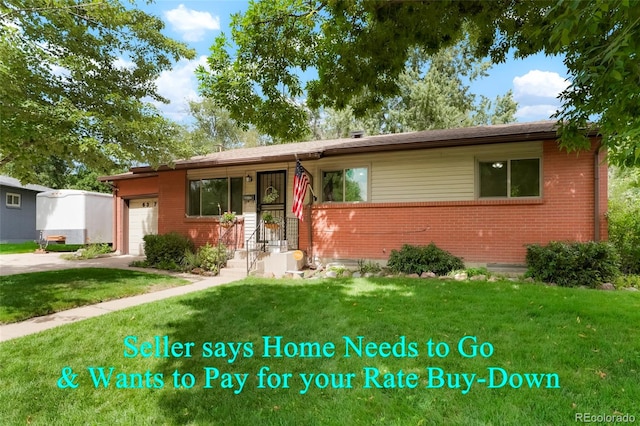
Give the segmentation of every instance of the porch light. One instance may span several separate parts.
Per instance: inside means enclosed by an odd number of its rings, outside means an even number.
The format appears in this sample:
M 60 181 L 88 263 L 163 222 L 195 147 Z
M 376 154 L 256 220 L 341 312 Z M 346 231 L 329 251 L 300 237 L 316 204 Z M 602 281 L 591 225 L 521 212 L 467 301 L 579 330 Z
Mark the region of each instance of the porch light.
M 496 169 L 500 169 L 503 168 L 504 164 L 503 162 L 496 162 L 492 164 L 492 167 Z
M 249 183 L 253 181 L 253 179 L 251 175 L 249 174 L 248 173 L 245 179 L 246 182 Z

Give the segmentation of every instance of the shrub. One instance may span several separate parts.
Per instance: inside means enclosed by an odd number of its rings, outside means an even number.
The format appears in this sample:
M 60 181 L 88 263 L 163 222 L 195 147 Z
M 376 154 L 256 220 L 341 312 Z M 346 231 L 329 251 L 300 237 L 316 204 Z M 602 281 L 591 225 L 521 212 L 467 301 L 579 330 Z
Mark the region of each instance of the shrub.
M 186 250 L 194 251 L 194 243 L 188 238 L 175 232 L 161 235 L 144 235 L 145 246 L 144 251 L 149 265 L 163 269 L 168 269 L 175 270 L 178 265 L 182 263 L 184 256 Z M 170 268 L 160 267 L 162 266 L 170 266 Z
M 84 260 L 93 259 L 105 254 L 111 253 L 111 246 L 106 243 L 95 243 L 80 247 L 75 253 L 71 254 L 64 254 L 60 257 L 67 260 Z
M 620 275 L 616 280 L 613 284 L 614 284 L 616 288 L 620 289 L 621 288 L 628 288 L 632 287 L 640 290 L 640 275 Z
M 608 243 L 597 243 L 593 242 L 575 243 L 552 242 L 545 246 L 534 244 L 527 247 L 526 263 L 528 268 L 527 276 L 545 282 L 555 283 L 561 286 L 576 286 L 583 285 L 594 288 L 605 282 L 612 282 L 619 273 L 619 257 L 614 247 Z
M 372 261 L 365 261 L 364 259 L 360 259 L 359 261 L 358 259 L 358 272 L 363 275 L 366 274 L 375 274 L 380 273 L 382 269 L 380 265 L 376 262 Z
M 185 250 L 184 256 L 181 264 L 184 271 L 191 271 L 196 268 L 200 268 L 206 271 L 212 272 L 217 275 L 219 273 L 219 269 L 226 264 L 227 256 L 226 247 L 222 245 L 213 246 L 208 243 L 206 245 L 199 248 L 195 253 L 189 250 Z
M 430 271 L 439 275 L 445 275 L 453 270 L 465 268 L 462 260 L 446 251 L 439 248 L 433 243 L 426 246 L 415 246 L 404 244 L 400 250 L 392 250 L 388 263 L 388 267 L 395 272 L 400 272 L 408 274 L 420 274 L 424 272 Z
M 621 258 L 621 264 L 620 268 L 623 273 L 632 274 L 640 274 L 640 201 L 635 203 L 631 202 L 612 202 L 609 205 L 608 221 L 609 229 L 609 239 L 616 248 Z
M 219 268 L 226 265 L 227 258 L 226 247 L 223 245 L 219 245 L 213 246 L 208 243 L 206 245 L 199 248 L 198 253 L 198 257 L 200 261 L 200 267 L 215 274 L 219 274 Z

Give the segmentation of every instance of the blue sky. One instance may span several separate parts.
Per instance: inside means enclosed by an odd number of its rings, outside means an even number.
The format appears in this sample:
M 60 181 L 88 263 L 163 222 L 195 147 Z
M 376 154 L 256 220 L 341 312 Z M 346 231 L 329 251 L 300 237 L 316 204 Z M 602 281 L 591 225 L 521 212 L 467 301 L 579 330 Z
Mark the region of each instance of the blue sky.
M 167 36 L 186 43 L 197 51 L 197 58 L 191 61 L 181 61 L 175 64 L 172 70 L 164 72 L 157 82 L 159 92 L 171 101 L 170 105 L 159 104 L 158 106 L 168 117 L 181 121 L 187 120 L 187 99 L 197 99 L 197 82 L 193 72 L 198 64 L 204 64 L 214 38 L 222 32 L 229 34 L 230 14 L 243 11 L 248 7 L 248 1 L 216 0 L 175 1 L 171 0 L 157 0 L 154 4 L 137 3 L 139 8 L 162 19 L 166 25 L 164 32 Z M 567 86 L 567 70 L 560 57 L 547 57 L 541 54 L 522 60 L 509 59 L 506 63 L 497 65 L 489 70 L 489 76 L 472 82 L 471 91 L 478 95 L 484 95 L 491 99 L 512 89 L 519 106 L 516 116 L 519 122 L 523 122 L 547 119 L 560 106 L 556 95 Z

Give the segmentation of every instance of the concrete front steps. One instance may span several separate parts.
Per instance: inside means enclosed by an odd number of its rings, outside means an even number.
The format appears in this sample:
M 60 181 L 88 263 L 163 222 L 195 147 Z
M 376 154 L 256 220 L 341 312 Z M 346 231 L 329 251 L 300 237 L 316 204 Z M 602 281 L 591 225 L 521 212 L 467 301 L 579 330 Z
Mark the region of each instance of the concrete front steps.
M 291 272 L 300 270 L 305 262 L 301 261 L 296 261 L 293 256 L 294 251 L 288 251 L 284 252 L 259 252 L 258 258 L 250 275 L 280 278 Z M 220 276 L 224 277 L 242 279 L 247 276 L 247 262 L 246 258 L 247 252 L 243 250 L 237 250 L 233 258 L 227 261 L 227 267 L 220 269 Z
M 247 274 L 247 269 L 246 252 L 242 250 L 235 251 L 234 257 L 228 260 L 226 267 L 222 268 L 219 273 L 220 276 L 226 278 L 232 278 L 240 280 L 246 278 Z

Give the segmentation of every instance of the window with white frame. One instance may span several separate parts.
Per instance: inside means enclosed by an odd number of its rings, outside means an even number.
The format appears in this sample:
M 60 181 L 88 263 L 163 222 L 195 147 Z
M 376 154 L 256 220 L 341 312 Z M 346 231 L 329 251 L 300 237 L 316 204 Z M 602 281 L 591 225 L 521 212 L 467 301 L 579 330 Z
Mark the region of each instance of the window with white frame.
M 359 168 L 348 168 L 336 170 L 322 171 L 322 201 L 327 202 L 356 202 L 368 200 L 368 168 L 363 167 Z
M 238 214 L 242 214 L 242 201 L 243 181 L 243 177 L 232 177 L 228 178 L 218 178 L 191 180 L 189 182 L 187 200 L 187 214 L 190 216 L 215 216 L 228 211 Z
M 478 192 L 479 198 L 509 198 L 532 197 L 540 197 L 541 193 L 541 173 L 540 169 L 541 163 L 539 158 L 528 158 L 524 159 L 507 159 L 491 161 L 478 161 L 479 179 Z
M 11 193 L 7 193 L 6 196 L 6 205 L 7 207 L 16 208 L 20 208 L 21 206 L 21 194 Z

